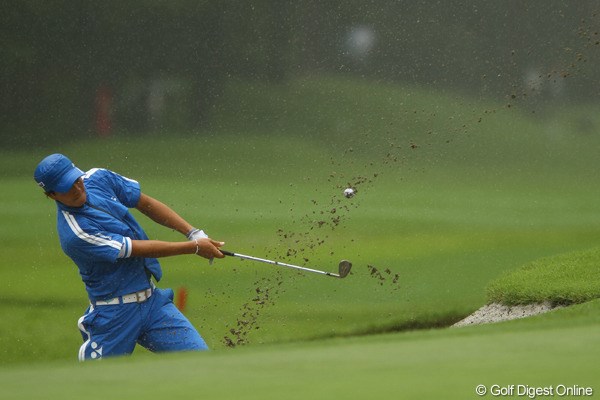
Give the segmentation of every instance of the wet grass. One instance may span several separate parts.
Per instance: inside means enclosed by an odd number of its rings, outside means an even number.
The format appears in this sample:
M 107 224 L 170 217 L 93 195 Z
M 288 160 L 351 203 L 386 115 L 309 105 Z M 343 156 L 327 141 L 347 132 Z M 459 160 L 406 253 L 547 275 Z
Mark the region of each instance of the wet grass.
M 255 347 L 250 346 L 233 351 L 219 350 L 203 354 L 184 354 L 156 356 L 148 354 L 81 365 L 71 362 L 42 363 L 1 369 L 0 378 L 3 394 L 13 399 L 45 398 L 50 399 L 90 398 L 99 399 L 118 395 L 138 399 L 154 396 L 171 396 L 194 397 L 200 394 L 212 398 L 235 398 L 258 399 L 283 397 L 293 399 L 343 397 L 352 399 L 369 398 L 444 398 L 453 399 L 476 398 L 475 390 L 478 385 L 486 386 L 520 384 L 534 387 L 562 385 L 597 388 L 597 359 L 600 353 L 595 344 L 600 338 L 598 328 L 598 301 L 524 320 L 507 322 L 491 326 L 412 332 Z M 149 385 L 148 381 L 161 383 Z
M 567 305 L 589 301 L 600 297 L 600 251 L 597 247 L 586 251 L 571 252 L 551 257 L 547 257 L 531 262 L 516 270 L 506 274 L 493 282 L 488 287 L 488 297 L 491 302 L 497 302 L 509 305 L 549 302 L 556 305 Z
M 134 141 L 90 142 L 64 149 L 85 168 L 102 164 L 141 181 L 145 192 L 166 202 L 214 237 L 226 241 L 228 250 L 334 271 L 340 259 L 347 258 L 354 262 L 353 273 L 342 281 L 230 258 L 210 266 L 201 259 L 181 257 L 162 260 L 165 274 L 162 286 L 177 288 L 185 285 L 190 293 L 186 313 L 214 350 L 225 346 L 226 338 L 252 315 L 242 336 L 248 345 L 307 340 L 436 325 L 466 315 L 486 302 L 486 286 L 501 274 L 539 258 L 596 245 L 600 232 L 594 203 L 597 192 L 548 170 L 564 190 L 556 191 L 518 174 L 510 180 L 496 168 L 492 179 L 483 171 L 466 175 L 461 167 L 436 169 L 421 161 L 423 168 L 377 165 L 380 174 L 374 181 L 360 185 L 358 195 L 349 200 L 344 198 L 339 187 L 343 181 L 329 165 L 330 154 L 312 143 L 292 142 L 289 158 L 284 156 L 286 138 L 272 138 L 268 141 L 245 137 L 241 143 L 260 143 L 260 152 L 246 154 L 237 167 L 227 165 L 230 153 L 209 156 L 212 167 L 190 165 L 185 169 L 168 154 L 152 151 L 165 147 L 164 137 Z M 46 200 L 29 177 L 4 179 L 3 218 L 10 223 L 2 227 L 6 247 L 0 276 L 4 285 L 0 307 L 13 316 L 0 326 L 4 363 L 73 358 L 81 340 L 75 324 L 85 307 L 86 297 L 75 267 L 60 251 L 54 227 L 54 204 Z M 182 137 L 181 152 L 201 154 L 209 142 L 217 148 L 226 147 L 231 138 L 226 135 L 191 145 L 189 137 Z M 138 214 L 151 237 L 168 240 L 181 240 L 179 235 L 150 223 Z M 100 144 L 114 156 L 107 165 L 95 160 Z M 24 325 L 24 319 L 40 303 L 56 304 L 59 313 L 46 306 Z M 262 305 L 255 301 L 257 290 L 270 292 L 269 304 Z M 24 154 L 20 160 L 24 169 L 38 161 L 36 157 Z M 301 167 L 299 153 L 312 155 Z M 59 335 L 43 335 L 43 331 L 62 331 Z M 277 153 L 277 158 L 263 158 L 265 153 Z M 260 165 L 251 178 L 252 165 Z M 371 274 L 374 266 L 381 274 Z M 545 174 L 538 179 L 551 179 Z
M 83 386 L 99 376 L 120 392 L 144 396 L 149 376 L 159 376 L 163 385 L 152 385 L 153 393 L 183 394 L 202 392 L 213 397 L 274 397 L 334 393 L 360 397 L 414 393 L 416 397 L 445 398 L 470 396 L 478 383 L 510 382 L 517 377 L 532 384 L 560 377 L 549 365 L 569 365 L 564 380 L 585 386 L 597 354 L 588 351 L 597 331 L 596 303 L 544 318 L 489 327 L 416 332 L 360 338 L 353 335 L 439 325 L 466 315 L 487 302 L 486 287 L 498 277 L 540 258 L 596 247 L 600 235 L 599 188 L 596 184 L 598 138 L 578 135 L 569 125 L 537 120 L 501 105 L 441 96 L 411 88 L 376 87 L 333 80 L 297 80 L 285 86 L 257 91 L 248 83 L 233 85 L 238 108 L 223 104 L 210 132 L 91 140 L 0 155 L 3 256 L 0 266 L 0 313 L 0 362 L 6 366 L 0 375 L 4 392 L 34 398 L 43 385 L 21 390 L 25 380 L 48 378 L 46 397 L 81 393 Z M 208 354 L 155 357 L 139 351 L 132 358 L 83 367 L 73 365 L 81 339 L 75 323 L 85 308 L 86 297 L 75 267 L 60 251 L 55 230 L 55 206 L 42 195 L 30 176 L 42 156 L 55 150 L 69 154 L 81 168 L 106 167 L 141 181 L 143 191 L 164 201 L 215 238 L 226 241 L 228 250 L 334 271 L 341 258 L 351 259 L 353 272 L 344 281 L 228 258 L 211 266 L 196 257 L 176 257 L 163 260 L 163 287 L 187 287 L 189 295 L 186 313 L 214 351 Z M 137 214 L 152 239 L 181 240 L 179 235 L 152 224 Z M 225 338 L 240 329 L 245 346 L 228 349 Z M 341 194 L 347 184 L 357 186 L 357 195 L 348 201 Z M 548 136 L 548 124 L 561 127 L 561 136 Z M 239 107 L 256 107 L 249 120 Z M 93 395 L 105 396 L 107 388 L 98 388 Z M 434 369 L 435 386 L 427 378 Z M 269 292 L 268 302 L 256 295 Z M 62 383 L 69 377 L 76 377 L 73 384 Z M 548 353 L 546 345 L 560 350 Z

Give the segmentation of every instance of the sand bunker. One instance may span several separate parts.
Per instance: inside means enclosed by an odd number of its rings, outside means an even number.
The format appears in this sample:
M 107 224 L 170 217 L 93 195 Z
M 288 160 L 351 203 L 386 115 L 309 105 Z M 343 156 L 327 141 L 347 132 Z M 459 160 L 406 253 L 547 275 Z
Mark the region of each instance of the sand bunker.
M 497 303 L 493 303 L 482 307 L 478 310 L 466 318 L 452 325 L 452 327 L 458 327 L 498 322 L 528 317 L 544 313 L 562 307 L 560 306 L 554 306 L 549 302 L 544 302 L 546 303 L 512 306 L 508 306 Z

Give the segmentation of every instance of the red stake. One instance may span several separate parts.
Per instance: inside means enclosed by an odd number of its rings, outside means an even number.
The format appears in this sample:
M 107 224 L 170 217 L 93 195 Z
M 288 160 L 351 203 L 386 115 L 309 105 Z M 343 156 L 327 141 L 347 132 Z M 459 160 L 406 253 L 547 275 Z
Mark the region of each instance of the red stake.
M 188 292 L 186 287 L 184 286 L 180 286 L 182 287 L 179 287 L 176 293 L 175 304 L 178 309 L 182 312 L 186 311 L 185 310 L 188 296 Z

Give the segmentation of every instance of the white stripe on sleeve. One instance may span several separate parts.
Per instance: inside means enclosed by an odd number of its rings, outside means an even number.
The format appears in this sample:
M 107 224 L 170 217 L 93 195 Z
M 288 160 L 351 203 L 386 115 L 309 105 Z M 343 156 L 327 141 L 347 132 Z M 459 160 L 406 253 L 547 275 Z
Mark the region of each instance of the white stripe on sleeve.
M 91 169 L 85 173 L 84 178 L 85 179 L 87 179 L 88 178 L 99 170 L 101 169 L 99 168 L 93 168 Z
M 126 176 L 122 176 L 125 180 L 138 184 L 139 184 L 139 182 L 133 179 L 125 177 Z
M 62 211 L 63 215 L 74 234 L 81 239 L 91 244 L 99 246 L 109 246 L 114 248 L 120 251 L 123 247 L 123 243 L 105 236 L 97 235 L 91 235 L 85 232 L 79 225 L 76 220 L 74 216 L 66 211 Z
M 123 244 L 119 253 L 118 258 L 128 258 L 131 256 L 132 250 L 132 243 L 131 239 L 127 237 L 123 237 Z

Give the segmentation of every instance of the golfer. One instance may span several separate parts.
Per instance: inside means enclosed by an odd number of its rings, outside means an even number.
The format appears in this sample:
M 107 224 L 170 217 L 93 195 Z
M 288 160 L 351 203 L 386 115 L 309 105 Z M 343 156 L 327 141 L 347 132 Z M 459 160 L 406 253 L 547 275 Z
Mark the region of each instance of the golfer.
M 203 231 L 195 228 L 165 204 L 141 192 L 139 183 L 106 169 L 94 168 L 84 173 L 62 154 L 52 154 L 42 160 L 35 170 L 34 179 L 48 197 L 57 202 L 57 226 L 61 247 L 78 267 L 91 304 L 78 322 L 84 342 L 79 351 L 80 361 L 105 357 L 131 354 L 137 343 L 154 352 L 208 350 L 207 345 L 199 333 L 173 304 L 173 291 L 169 289 L 158 289 L 153 282 L 161 280 L 162 270 L 157 258 L 185 254 L 194 254 L 208 259 L 224 257 L 219 249 L 224 243 L 210 239 Z M 136 208 L 155 222 L 186 235 L 188 240 L 179 242 L 149 240 L 147 235 L 130 212 L 128 208 Z

